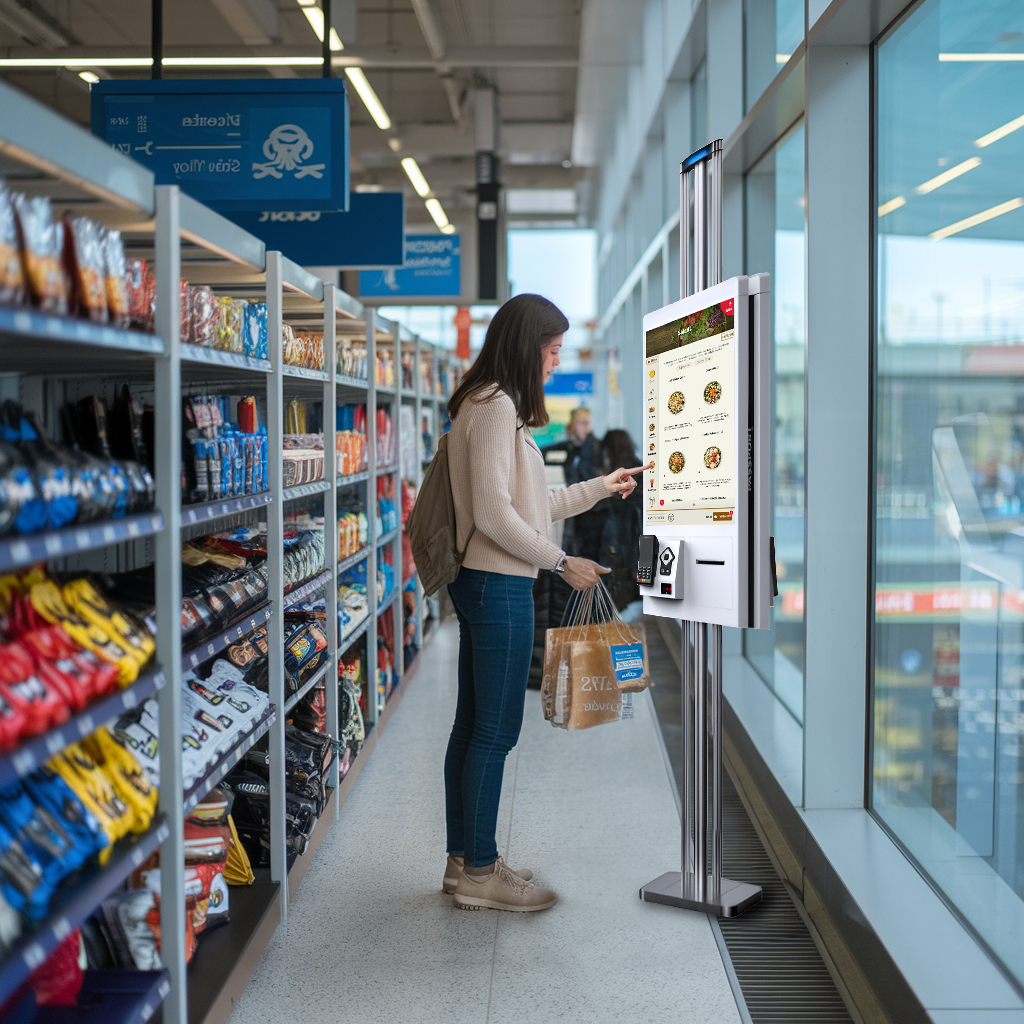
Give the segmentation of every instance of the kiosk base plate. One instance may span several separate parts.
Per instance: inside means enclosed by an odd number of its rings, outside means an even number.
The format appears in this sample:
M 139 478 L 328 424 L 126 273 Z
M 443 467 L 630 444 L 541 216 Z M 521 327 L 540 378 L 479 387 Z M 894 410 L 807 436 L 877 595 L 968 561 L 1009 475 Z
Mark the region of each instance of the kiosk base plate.
M 718 917 L 735 917 L 762 900 L 762 887 L 725 878 L 721 879 L 719 899 L 700 901 L 683 895 L 680 872 L 668 872 L 639 889 L 639 896 L 643 901 L 667 905 L 714 915 Z M 709 878 L 707 891 L 711 891 Z

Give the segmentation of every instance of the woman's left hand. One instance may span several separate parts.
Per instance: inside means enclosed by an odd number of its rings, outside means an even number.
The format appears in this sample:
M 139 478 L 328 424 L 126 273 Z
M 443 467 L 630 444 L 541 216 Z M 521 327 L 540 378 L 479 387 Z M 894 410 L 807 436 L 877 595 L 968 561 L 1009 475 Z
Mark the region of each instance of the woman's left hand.
M 603 478 L 604 485 L 609 494 L 619 494 L 623 500 L 636 488 L 635 475 L 654 467 L 654 463 L 652 462 L 646 465 L 628 469 L 620 468 L 614 471 Z

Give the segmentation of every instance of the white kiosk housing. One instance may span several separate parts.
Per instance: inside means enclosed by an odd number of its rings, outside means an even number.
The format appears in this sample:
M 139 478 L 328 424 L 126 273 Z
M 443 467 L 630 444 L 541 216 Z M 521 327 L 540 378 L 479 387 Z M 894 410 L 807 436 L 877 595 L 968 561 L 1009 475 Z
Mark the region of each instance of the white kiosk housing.
M 760 887 L 722 877 L 722 627 L 770 628 L 775 579 L 773 540 L 770 536 L 771 412 L 770 290 L 767 273 L 721 280 L 722 143 L 719 139 L 688 157 L 680 166 L 680 300 L 643 317 L 644 455 L 655 466 L 643 475 L 645 531 L 639 545 L 637 573 L 645 614 L 682 619 L 683 711 L 682 871 L 668 872 L 641 888 L 640 899 L 723 916 L 740 914 L 762 898 Z

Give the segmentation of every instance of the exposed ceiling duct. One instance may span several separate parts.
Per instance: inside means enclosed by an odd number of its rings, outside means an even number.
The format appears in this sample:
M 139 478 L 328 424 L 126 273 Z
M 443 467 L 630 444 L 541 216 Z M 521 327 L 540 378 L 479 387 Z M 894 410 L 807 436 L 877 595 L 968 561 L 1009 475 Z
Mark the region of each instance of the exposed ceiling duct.
M 18 34 L 29 43 L 54 48 L 69 46 L 75 40 L 44 12 L 40 9 L 34 10 L 13 0 L 0 0 L 0 22 Z

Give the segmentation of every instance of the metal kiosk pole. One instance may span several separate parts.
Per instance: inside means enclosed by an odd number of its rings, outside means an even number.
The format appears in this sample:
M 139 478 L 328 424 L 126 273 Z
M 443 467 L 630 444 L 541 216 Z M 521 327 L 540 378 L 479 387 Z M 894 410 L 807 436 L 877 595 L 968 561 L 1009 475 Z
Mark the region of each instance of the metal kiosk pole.
M 710 623 L 710 651 L 708 623 L 682 620 L 682 679 L 684 784 L 682 795 L 682 872 L 668 872 L 639 889 L 641 900 L 727 917 L 738 915 L 762 899 L 761 887 L 722 878 L 722 625 Z M 722 282 L 722 140 L 716 140 L 680 163 L 680 248 L 681 298 Z M 691 195 L 693 247 L 692 286 L 689 238 L 691 231 Z

